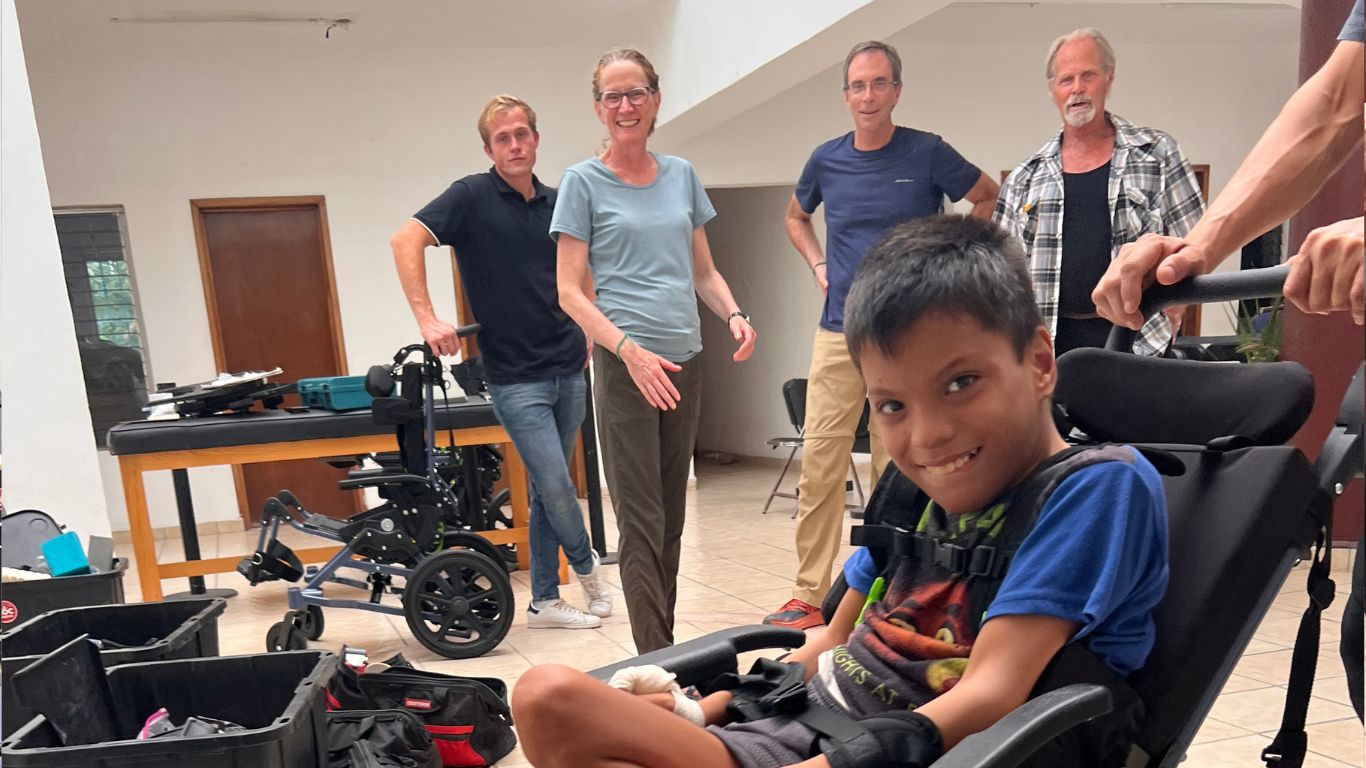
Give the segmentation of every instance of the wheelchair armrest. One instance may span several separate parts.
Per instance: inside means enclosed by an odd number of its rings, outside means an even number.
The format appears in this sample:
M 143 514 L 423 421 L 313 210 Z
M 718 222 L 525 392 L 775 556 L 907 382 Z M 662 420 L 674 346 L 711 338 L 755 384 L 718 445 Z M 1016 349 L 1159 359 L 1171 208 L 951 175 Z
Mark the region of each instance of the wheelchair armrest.
M 1110 692 L 1103 686 L 1087 684 L 1073 684 L 1051 691 L 1026 702 L 985 730 L 967 737 L 933 764 L 931 768 L 1011 768 L 1020 764 L 1046 743 L 1075 726 L 1110 712 L 1113 706 Z
M 355 469 L 347 473 L 347 479 L 363 479 L 381 476 L 390 471 L 383 467 L 376 467 L 372 468 Z
M 738 653 L 771 648 L 797 648 L 805 642 L 806 636 L 802 630 L 764 625 L 754 625 L 724 629 L 685 642 L 591 671 L 590 675 L 606 682 L 620 668 L 652 664 L 660 666 L 676 674 L 680 684 L 685 686 L 704 682 L 725 673 L 736 673 Z
M 339 490 L 348 490 L 395 485 L 420 484 L 428 484 L 428 478 L 410 474 L 385 474 L 369 477 L 349 478 L 338 482 Z

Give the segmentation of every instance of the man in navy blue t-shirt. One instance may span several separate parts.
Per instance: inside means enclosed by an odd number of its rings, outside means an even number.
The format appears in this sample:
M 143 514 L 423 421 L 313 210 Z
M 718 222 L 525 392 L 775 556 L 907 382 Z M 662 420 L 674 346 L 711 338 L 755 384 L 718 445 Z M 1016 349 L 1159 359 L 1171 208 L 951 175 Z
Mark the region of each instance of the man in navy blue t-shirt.
M 785 217 L 789 238 L 807 264 L 826 297 L 822 317 L 814 339 L 806 399 L 804 443 L 798 498 L 797 552 L 799 561 L 793 599 L 765 619 L 765 623 L 805 628 L 823 623 L 817 607 L 830 586 L 832 566 L 839 544 L 846 481 L 853 438 L 866 395 L 864 385 L 848 354 L 843 335 L 844 301 L 858 265 L 874 244 L 894 225 L 908 220 L 941 213 L 945 195 L 955 202 L 966 197 L 974 205 L 972 216 L 989 219 L 1000 186 L 938 136 L 893 124 L 892 114 L 901 93 L 901 60 L 895 48 L 882 42 L 871 41 L 857 44 L 845 58 L 843 87 L 845 102 L 854 121 L 854 131 L 816 147 L 803 171 Z M 875 430 L 872 435 L 873 483 L 888 459 Z M 828 241 L 824 253 L 816 236 L 811 216 L 823 204 Z
M 586 383 L 582 375 L 588 349 L 584 334 L 559 306 L 556 279 L 556 248 L 548 235 L 556 191 L 540 183 L 533 173 L 539 139 L 534 110 L 519 98 L 503 95 L 488 102 L 477 124 L 492 170 L 460 179 L 403 225 L 391 240 L 399 277 L 424 339 L 437 354 L 452 355 L 458 350 L 454 326 L 435 315 L 426 283 L 424 249 L 433 246 L 454 246 L 467 297 L 480 326 L 479 344 L 495 412 L 522 458 L 530 476 L 532 495 L 529 535 L 532 593 L 527 619 L 529 628 L 594 628 L 612 611 L 612 597 L 599 573 L 598 558 L 590 546 L 567 464 L 586 408 Z M 584 612 L 559 598 L 558 551 L 561 546 L 579 579 L 588 611 Z

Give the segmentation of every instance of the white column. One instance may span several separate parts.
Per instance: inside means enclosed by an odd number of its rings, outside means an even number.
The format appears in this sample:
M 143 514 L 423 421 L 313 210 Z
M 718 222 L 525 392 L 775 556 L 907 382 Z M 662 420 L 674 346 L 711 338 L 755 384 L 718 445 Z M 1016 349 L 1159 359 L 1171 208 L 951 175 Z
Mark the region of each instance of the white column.
M 0 394 L 4 405 L 0 431 L 0 447 L 4 458 L 3 489 L 6 510 L 42 509 L 86 540 L 91 535 L 109 536 L 110 528 L 68 294 L 66 288 L 14 1 L 0 0 L 0 147 Z

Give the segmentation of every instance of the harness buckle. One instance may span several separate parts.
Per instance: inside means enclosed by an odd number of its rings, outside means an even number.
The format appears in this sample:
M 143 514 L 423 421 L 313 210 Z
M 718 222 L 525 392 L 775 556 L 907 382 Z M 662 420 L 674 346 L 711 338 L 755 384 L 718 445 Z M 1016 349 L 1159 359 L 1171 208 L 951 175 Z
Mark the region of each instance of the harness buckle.
M 968 575 L 980 577 L 995 576 L 997 569 L 998 561 L 1005 558 L 998 558 L 999 553 L 997 547 L 992 545 L 980 545 L 972 550 L 967 570 Z
M 956 574 L 964 573 L 968 562 L 969 550 L 959 545 L 950 543 L 938 543 L 934 551 L 933 561 L 936 565 L 944 568 Z

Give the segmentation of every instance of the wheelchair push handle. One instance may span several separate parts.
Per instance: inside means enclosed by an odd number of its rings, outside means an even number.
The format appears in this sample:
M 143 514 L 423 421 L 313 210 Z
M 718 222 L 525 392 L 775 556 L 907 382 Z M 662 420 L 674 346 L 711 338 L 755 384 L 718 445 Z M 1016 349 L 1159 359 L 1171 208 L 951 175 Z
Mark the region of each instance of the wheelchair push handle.
M 1290 268 L 1282 265 L 1266 268 L 1195 276 L 1169 286 L 1153 285 L 1146 290 L 1140 305 L 1140 312 L 1145 318 L 1172 305 L 1205 303 L 1266 298 L 1280 296 Z M 1120 326 L 1113 326 L 1105 347 L 1109 350 L 1126 351 L 1130 349 L 1137 334 L 1133 330 Z

